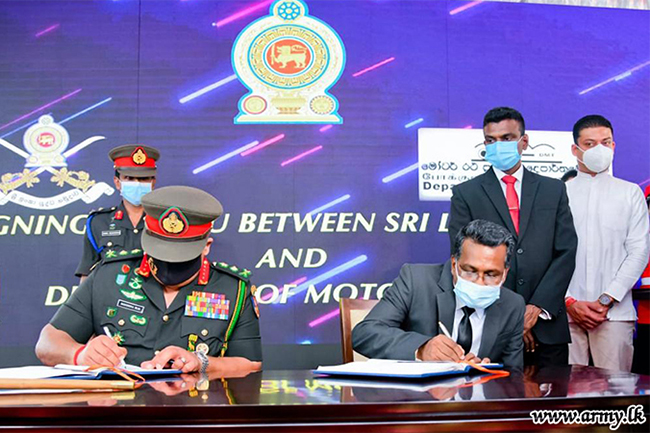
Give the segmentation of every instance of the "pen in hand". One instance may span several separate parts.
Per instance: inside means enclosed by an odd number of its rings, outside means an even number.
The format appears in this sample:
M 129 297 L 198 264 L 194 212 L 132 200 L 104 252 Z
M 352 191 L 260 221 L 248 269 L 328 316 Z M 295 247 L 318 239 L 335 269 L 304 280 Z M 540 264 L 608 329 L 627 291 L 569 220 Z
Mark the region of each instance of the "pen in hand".
M 113 337 L 109 330 L 107 326 L 104 326 L 103 328 L 105 335 L 106 335 L 110 338 L 113 339 Z M 125 369 L 126 369 L 126 365 L 123 358 L 122 360 L 121 358 L 118 368 Z
M 441 321 L 438 321 L 439 328 L 441 329 L 445 336 L 451 339 L 452 339 L 451 335 L 445 326 Z
M 450 333 L 449 332 L 445 326 L 441 321 L 438 321 L 439 328 L 440 328 L 445 336 L 450 339 L 453 340 Z M 461 360 L 465 359 L 465 355 L 464 354 L 462 358 L 461 356 Z

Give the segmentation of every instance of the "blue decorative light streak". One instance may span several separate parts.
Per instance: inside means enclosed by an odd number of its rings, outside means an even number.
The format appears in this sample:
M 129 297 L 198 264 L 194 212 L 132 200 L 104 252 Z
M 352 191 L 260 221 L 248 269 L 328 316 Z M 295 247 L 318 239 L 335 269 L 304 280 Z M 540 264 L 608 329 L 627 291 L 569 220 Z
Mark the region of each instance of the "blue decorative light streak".
M 384 183 L 388 183 L 392 181 L 413 171 L 417 170 L 419 162 L 417 162 L 383 178 L 382 181 Z
M 404 127 L 406 129 L 411 128 L 411 127 L 423 122 L 424 120 L 424 118 L 419 118 L 415 120 L 406 124 Z
M 211 91 L 216 89 L 224 85 L 233 81 L 237 80 L 237 74 L 233 74 L 229 76 L 214 83 L 200 89 L 178 100 L 182 105 Z
M 192 171 L 193 174 L 197 174 L 208 169 L 241 153 L 245 151 L 258 145 L 259 141 L 256 140 L 232 151 L 203 165 L 197 168 Z
M 308 211 L 308 215 L 311 215 L 319 213 L 326 209 L 327 209 L 349 199 L 351 197 L 350 194 L 346 194 L 342 196 L 323 205 L 309 212 Z

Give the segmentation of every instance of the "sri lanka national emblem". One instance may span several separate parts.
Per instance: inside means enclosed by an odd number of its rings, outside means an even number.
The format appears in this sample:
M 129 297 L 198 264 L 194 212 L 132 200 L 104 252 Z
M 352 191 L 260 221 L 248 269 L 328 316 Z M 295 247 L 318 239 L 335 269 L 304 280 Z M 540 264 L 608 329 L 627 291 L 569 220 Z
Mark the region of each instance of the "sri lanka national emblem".
M 262 123 L 343 123 L 338 111 L 338 100 L 327 91 L 338 81 L 345 66 L 345 49 L 340 37 L 329 25 L 309 15 L 307 6 L 302 0 L 277 0 L 270 6 L 270 14 L 253 22 L 240 33 L 235 42 L 232 53 L 233 68 L 239 79 L 250 91 L 239 100 L 239 113 L 233 121 L 237 124 Z
M 90 203 L 96 200 L 103 194 L 111 195 L 115 190 L 104 182 L 96 183 L 86 171 L 68 171 L 66 158 L 97 141 L 104 140 L 104 136 L 93 136 L 67 150 L 70 139 L 67 130 L 48 115 L 42 115 L 37 122 L 26 130 L 23 137 L 24 150 L 4 139 L 0 138 L 0 145 L 26 159 L 22 172 L 6 173 L 0 176 L 0 206 L 10 202 L 33 209 L 54 209 L 62 207 L 81 199 L 86 203 Z M 23 186 L 29 189 L 41 181 L 39 177 L 44 172 L 51 174 L 50 180 L 60 188 L 68 186 L 73 188 L 51 197 L 39 197 L 17 190 Z

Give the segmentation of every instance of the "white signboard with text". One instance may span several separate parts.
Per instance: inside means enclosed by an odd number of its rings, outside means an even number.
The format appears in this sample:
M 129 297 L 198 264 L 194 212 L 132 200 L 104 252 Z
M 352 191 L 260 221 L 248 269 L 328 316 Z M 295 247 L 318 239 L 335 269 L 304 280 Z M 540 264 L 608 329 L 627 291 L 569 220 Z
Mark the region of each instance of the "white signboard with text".
M 420 128 L 418 132 L 418 170 L 419 200 L 424 201 L 435 201 L 450 200 L 452 187 L 482 174 L 492 166 L 484 159 L 485 149 L 483 133 L 482 129 Z M 566 171 L 576 168 L 576 159 L 571 152 L 572 136 L 571 131 L 526 131 L 529 137 L 529 145 L 522 155 L 522 162 L 527 169 L 538 174 L 559 179 Z

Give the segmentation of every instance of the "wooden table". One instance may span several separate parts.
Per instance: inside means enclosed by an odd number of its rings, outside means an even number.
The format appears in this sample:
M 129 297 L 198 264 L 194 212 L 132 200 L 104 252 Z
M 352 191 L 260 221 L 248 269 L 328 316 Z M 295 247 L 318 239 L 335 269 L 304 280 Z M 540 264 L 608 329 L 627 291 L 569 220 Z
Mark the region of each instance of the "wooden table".
M 315 377 L 310 371 L 263 371 L 240 378 L 216 379 L 198 384 L 196 376 L 185 376 L 174 381 L 149 383 L 134 392 L 39 395 L 0 395 L 0 432 L 21 430 L 57 432 L 62 431 L 141 431 L 145 432 L 196 431 L 290 431 L 363 432 L 488 431 L 537 431 L 553 429 L 583 429 L 587 431 L 611 431 L 607 425 L 534 425 L 530 417 L 532 410 L 625 410 L 632 405 L 641 405 L 646 421 L 643 425 L 622 425 L 617 431 L 649 431 L 650 377 L 586 367 L 566 367 L 512 372 L 511 376 L 487 381 L 483 377 L 467 376 L 414 384 L 418 389 L 402 389 L 397 386 L 365 381 L 348 383 Z

